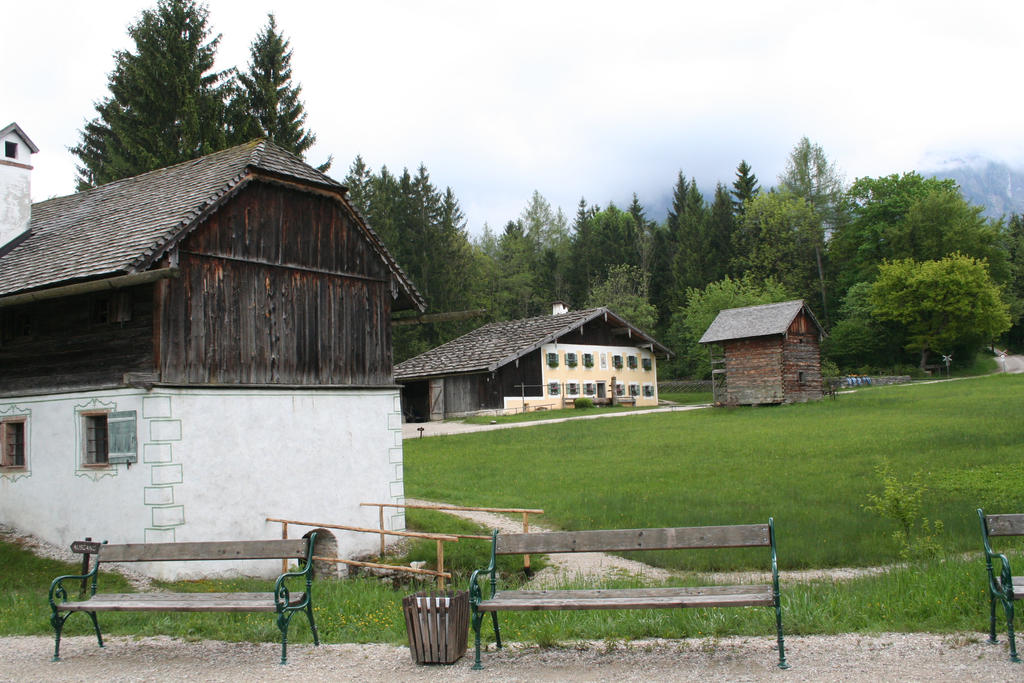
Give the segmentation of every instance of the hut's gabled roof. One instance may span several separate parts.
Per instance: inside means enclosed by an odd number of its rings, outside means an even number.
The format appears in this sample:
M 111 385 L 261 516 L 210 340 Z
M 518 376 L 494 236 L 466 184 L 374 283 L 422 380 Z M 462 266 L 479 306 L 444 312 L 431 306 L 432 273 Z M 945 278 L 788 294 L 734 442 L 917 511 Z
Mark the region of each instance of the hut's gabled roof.
M 737 339 L 775 335 L 784 335 L 798 314 L 804 309 L 817 328 L 820 336 L 824 331 L 807 305 L 801 300 L 721 310 L 698 343 L 714 343 Z
M 50 199 L 33 205 L 29 231 L 0 252 L 0 297 L 67 284 L 145 271 L 243 187 L 255 178 L 285 182 L 302 189 L 333 194 L 351 211 L 360 229 L 391 270 L 394 286 L 405 305 L 425 310 L 423 299 L 379 239 L 348 202 L 344 186 L 304 163 L 301 159 L 267 140 L 257 140 L 189 161 L 120 180 L 68 196 Z
M 669 349 L 606 308 L 601 307 L 517 320 L 490 323 L 471 332 L 396 365 L 393 372 L 397 381 L 495 370 L 575 330 L 581 326 L 597 319 L 624 331 L 636 346 L 648 346 L 657 354 L 670 355 Z

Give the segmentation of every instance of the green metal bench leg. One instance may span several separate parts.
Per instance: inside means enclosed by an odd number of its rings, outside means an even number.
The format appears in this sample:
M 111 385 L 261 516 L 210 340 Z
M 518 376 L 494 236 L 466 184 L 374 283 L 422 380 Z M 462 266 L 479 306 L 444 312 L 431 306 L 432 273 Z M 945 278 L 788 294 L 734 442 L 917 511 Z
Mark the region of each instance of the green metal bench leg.
M 1013 622 L 1014 616 L 1014 606 L 1012 601 L 1004 601 L 1004 609 L 1006 613 L 1008 626 L 1008 636 L 1010 647 L 1010 657 L 1012 662 L 1019 662 L 1021 661 L 1017 653 L 1015 641 L 1015 635 Z
M 305 611 L 306 611 L 310 625 L 314 641 L 314 646 L 319 646 L 319 642 L 318 629 L 315 622 L 313 611 L 311 604 L 308 604 Z
M 496 643 L 496 647 L 500 649 L 502 645 L 500 632 L 497 611 L 492 612 L 492 616 L 493 628 L 495 633 Z
M 55 647 L 53 657 L 51 661 L 56 662 L 60 661 L 59 652 L 60 643 L 62 630 L 64 622 L 70 614 L 62 616 L 55 612 L 54 612 L 51 618 L 51 623 L 55 630 Z
M 287 634 L 291 616 L 295 613 L 292 612 L 290 613 L 279 613 L 277 620 L 277 624 L 282 634 L 282 653 L 280 665 L 284 665 L 287 664 Z
M 779 654 L 779 669 L 789 669 L 790 667 L 786 660 L 782 624 L 781 607 L 778 594 L 776 596 L 776 602 L 775 606 L 777 627 L 777 639 Z
M 993 644 L 997 643 L 996 630 L 996 598 L 994 595 L 990 595 L 990 631 L 989 642 Z
M 480 670 L 483 668 L 481 662 L 481 636 L 482 614 L 478 612 L 475 604 L 472 604 L 472 612 L 471 621 L 475 639 L 475 658 L 472 670 Z
M 55 647 L 53 657 L 51 661 L 56 662 L 60 661 L 59 651 L 62 632 L 64 623 L 75 612 L 70 612 L 63 616 L 55 612 L 51 617 L 51 623 L 54 627 L 55 631 Z M 96 612 L 87 612 L 93 624 L 99 647 L 101 648 L 105 647 L 103 642 L 101 632 L 98 623 Z

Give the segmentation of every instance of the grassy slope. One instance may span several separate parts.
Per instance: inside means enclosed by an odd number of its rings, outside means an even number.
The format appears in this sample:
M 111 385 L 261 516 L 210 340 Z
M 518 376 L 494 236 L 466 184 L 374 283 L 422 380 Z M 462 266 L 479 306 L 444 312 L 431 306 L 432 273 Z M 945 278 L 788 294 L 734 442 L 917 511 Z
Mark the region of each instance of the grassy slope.
M 876 467 L 887 460 L 904 480 L 920 469 L 928 481 L 924 515 L 945 522 L 944 546 L 951 551 L 976 550 L 979 534 L 974 509 L 1024 510 L 1024 468 L 1019 453 L 1024 415 L 1024 377 L 1002 375 L 956 382 L 868 389 L 840 396 L 838 400 L 790 406 L 709 410 L 568 423 L 405 442 L 406 490 L 409 496 L 474 505 L 539 507 L 547 511 L 540 523 L 571 529 L 747 523 L 776 517 L 782 566 L 790 568 L 885 564 L 894 561 L 897 550 L 891 539 L 892 523 L 864 510 L 868 493 L 881 492 Z M 647 559 L 669 566 L 713 567 L 762 566 L 764 557 L 751 551 L 647 554 Z

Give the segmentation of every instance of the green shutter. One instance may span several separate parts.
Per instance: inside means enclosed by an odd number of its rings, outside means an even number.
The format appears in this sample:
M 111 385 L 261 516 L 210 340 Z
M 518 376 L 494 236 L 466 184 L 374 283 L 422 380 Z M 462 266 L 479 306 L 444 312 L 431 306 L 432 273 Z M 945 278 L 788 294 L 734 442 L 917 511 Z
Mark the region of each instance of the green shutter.
M 123 463 L 137 463 L 136 411 L 120 411 L 107 414 L 107 422 L 109 442 L 108 462 L 112 464 Z

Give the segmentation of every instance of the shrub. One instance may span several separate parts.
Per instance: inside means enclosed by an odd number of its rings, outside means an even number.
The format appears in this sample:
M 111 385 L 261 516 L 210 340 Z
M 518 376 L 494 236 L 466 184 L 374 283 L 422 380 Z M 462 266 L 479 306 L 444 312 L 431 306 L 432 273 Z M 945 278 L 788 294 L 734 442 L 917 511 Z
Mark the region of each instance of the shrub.
M 574 401 L 574 408 L 578 409 L 585 408 L 593 408 L 594 404 L 593 400 L 588 398 L 576 398 Z

